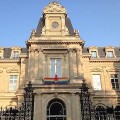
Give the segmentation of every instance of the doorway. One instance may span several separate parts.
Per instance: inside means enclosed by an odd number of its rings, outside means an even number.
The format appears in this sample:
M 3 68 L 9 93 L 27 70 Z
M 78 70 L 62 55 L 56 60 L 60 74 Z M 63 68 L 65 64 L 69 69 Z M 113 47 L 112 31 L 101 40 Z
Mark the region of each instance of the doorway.
M 48 103 L 47 110 L 47 120 L 66 120 L 66 108 L 65 103 L 61 100 L 57 98 L 52 100 Z

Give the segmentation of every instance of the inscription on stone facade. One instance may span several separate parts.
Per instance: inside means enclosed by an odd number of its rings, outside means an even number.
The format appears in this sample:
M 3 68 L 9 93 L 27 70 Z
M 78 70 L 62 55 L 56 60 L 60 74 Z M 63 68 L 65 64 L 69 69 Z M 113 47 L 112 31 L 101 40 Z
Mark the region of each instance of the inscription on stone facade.
M 55 45 L 57 46 L 53 46 L 47 45 L 49 46 L 41 46 L 42 49 L 68 49 L 68 47 L 66 46 L 59 46 Z

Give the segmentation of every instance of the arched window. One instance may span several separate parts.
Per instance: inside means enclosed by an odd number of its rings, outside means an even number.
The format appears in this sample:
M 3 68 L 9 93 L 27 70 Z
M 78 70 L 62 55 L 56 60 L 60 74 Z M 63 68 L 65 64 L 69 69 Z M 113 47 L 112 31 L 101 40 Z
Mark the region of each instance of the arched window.
M 120 106 L 116 106 L 115 109 L 115 116 L 116 120 L 120 120 Z
M 97 106 L 95 110 L 95 116 L 96 120 L 106 120 L 107 109 L 105 107 L 101 106 Z
M 65 104 L 62 100 L 58 99 L 54 99 L 52 100 L 48 103 L 47 110 L 47 120 L 66 120 L 66 108 Z

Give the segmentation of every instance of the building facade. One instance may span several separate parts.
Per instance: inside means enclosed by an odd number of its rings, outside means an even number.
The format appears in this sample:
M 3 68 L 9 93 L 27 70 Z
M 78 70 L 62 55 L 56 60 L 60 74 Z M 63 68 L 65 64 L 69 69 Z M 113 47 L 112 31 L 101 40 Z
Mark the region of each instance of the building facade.
M 54 120 L 57 116 L 57 120 L 81 120 L 80 87 L 84 79 L 89 89 L 91 96 L 91 100 L 95 106 L 102 104 L 108 106 L 112 106 L 114 107 L 119 106 L 120 100 L 120 47 L 114 47 L 110 46 L 104 47 L 94 47 L 96 46 L 88 47 L 84 47 L 84 40 L 81 39 L 78 31 L 73 29 L 72 24 L 70 20 L 67 16 L 67 12 L 65 8 L 61 4 L 56 2 L 52 2 L 43 10 L 43 14 L 39 21 L 38 25 L 36 30 L 32 30 L 29 40 L 26 41 L 26 48 L 17 47 L 7 48 L 0 48 L 0 98 L 0 106 L 6 107 L 7 106 L 20 106 L 23 100 L 24 88 L 29 81 L 31 81 L 33 86 L 35 95 L 34 106 L 34 120 Z

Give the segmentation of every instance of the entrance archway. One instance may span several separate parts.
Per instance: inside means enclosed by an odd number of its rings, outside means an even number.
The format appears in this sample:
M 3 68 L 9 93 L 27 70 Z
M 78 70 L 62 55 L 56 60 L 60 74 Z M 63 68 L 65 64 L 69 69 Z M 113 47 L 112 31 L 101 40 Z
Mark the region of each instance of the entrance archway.
M 56 98 L 56 99 L 51 100 L 48 104 L 47 109 L 47 120 L 66 120 L 66 108 L 65 103 L 61 100 Z

